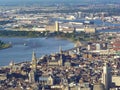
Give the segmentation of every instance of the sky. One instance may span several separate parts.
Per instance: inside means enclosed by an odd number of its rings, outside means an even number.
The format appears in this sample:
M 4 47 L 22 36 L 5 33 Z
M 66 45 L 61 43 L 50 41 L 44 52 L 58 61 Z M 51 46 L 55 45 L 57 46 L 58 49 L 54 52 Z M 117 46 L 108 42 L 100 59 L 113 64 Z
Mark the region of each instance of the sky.
M 105 3 L 120 3 L 120 0 L 0 0 L 0 5 L 13 5 L 22 4 L 20 5 L 25 4 L 37 4 L 50 3 L 78 3 L 76 4 L 81 3 L 81 4 L 84 3 L 94 3 L 92 4 L 97 3 L 102 3 L 100 2 Z

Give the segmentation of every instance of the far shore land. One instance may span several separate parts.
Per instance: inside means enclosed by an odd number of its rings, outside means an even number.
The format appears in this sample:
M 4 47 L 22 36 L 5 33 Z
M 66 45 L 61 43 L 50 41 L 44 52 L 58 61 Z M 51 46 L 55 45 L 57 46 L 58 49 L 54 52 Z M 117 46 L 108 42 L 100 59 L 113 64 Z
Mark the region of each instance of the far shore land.
M 78 33 L 74 32 L 70 33 L 56 32 L 51 33 L 48 31 L 41 32 L 33 31 L 28 31 L 30 32 L 26 31 L 20 31 L 12 30 L 8 29 L 10 30 L 4 30 L 0 31 L 1 32 L 1 36 L 0 37 L 20 37 L 31 38 L 35 38 L 39 37 L 40 38 L 44 38 L 45 36 L 46 39 L 50 37 L 62 39 L 68 40 L 74 43 L 79 42 L 77 41 L 83 42 L 87 42 L 96 38 L 97 39 L 95 36 L 97 36 L 97 33 L 90 33 L 92 34 L 83 32 Z M 5 42 L 5 44 L 0 46 L 0 50 L 3 49 L 9 48 L 12 47 L 12 44 L 8 43 L 6 44 Z
M 86 41 L 87 40 L 88 41 L 90 35 L 83 32 L 78 33 L 78 34 L 75 32 L 70 33 L 56 32 L 52 32 L 52 33 L 48 31 L 41 32 L 35 31 L 28 31 L 30 32 L 26 31 L 21 31 L 23 30 L 19 31 L 20 30 L 16 31 L 18 30 L 12 30 L 8 29 L 10 30 L 4 30 L 0 31 L 1 33 L 0 37 L 24 37 L 28 38 L 26 37 L 31 38 L 42 37 L 40 38 L 44 37 L 48 37 L 46 38 L 52 37 L 64 39 L 74 42 L 79 41 L 77 40 L 82 41 Z M 86 36 L 88 37 L 85 37 Z

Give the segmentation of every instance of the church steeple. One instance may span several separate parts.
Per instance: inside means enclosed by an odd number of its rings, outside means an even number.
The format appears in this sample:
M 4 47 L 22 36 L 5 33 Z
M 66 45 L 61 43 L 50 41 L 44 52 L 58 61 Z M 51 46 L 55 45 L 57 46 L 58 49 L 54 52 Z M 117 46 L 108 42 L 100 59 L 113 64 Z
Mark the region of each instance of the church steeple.
M 36 74 L 37 64 L 37 60 L 35 52 L 33 50 L 32 57 L 31 70 L 29 74 L 29 81 L 30 83 L 34 83 L 36 80 L 35 81 Z
M 63 55 L 61 54 L 60 56 L 59 65 L 62 66 L 63 66 Z
M 32 68 L 35 72 L 37 68 L 37 60 L 35 52 L 33 50 L 32 57 Z
M 62 48 L 63 47 L 59 46 L 59 53 L 62 54 L 63 50 L 62 52 Z
M 10 67 L 10 73 L 14 72 L 15 71 L 14 68 L 15 64 L 14 61 L 11 61 L 9 65 Z
M 34 51 L 33 51 L 32 55 L 32 59 L 33 61 L 36 57 L 36 55 Z

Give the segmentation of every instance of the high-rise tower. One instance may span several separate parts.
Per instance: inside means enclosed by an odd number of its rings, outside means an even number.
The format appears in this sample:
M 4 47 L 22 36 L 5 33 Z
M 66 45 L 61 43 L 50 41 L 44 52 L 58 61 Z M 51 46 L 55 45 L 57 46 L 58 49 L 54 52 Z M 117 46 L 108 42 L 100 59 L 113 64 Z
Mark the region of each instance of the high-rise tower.
M 103 67 L 102 82 L 104 84 L 105 88 L 105 90 L 109 90 L 111 83 L 111 68 L 109 67 L 108 66 L 106 62 L 105 65 Z

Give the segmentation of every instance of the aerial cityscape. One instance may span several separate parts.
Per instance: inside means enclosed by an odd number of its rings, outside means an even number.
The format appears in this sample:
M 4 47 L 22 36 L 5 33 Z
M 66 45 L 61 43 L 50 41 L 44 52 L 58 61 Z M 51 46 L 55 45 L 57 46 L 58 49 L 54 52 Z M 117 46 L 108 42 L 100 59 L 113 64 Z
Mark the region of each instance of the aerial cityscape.
M 0 3 L 0 90 L 120 90 L 120 0 L 58 0 L 1 0 Z

